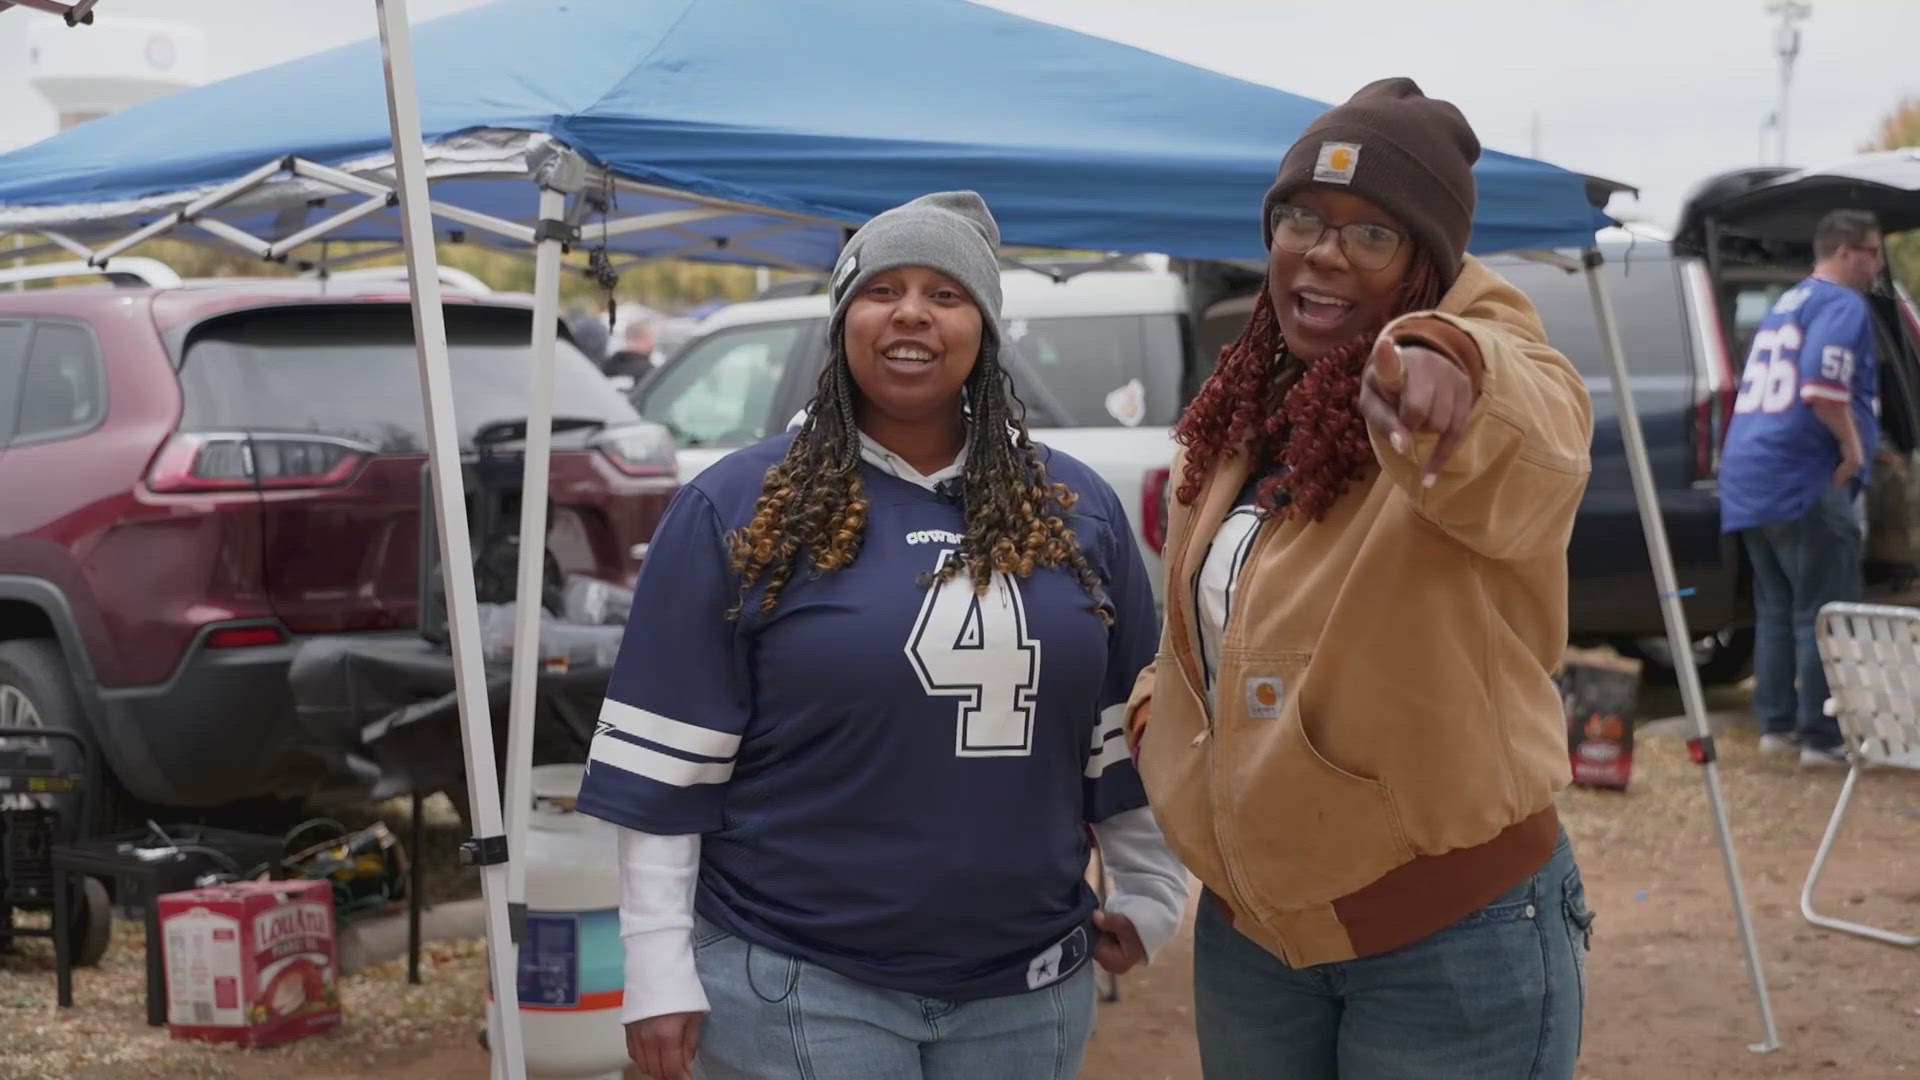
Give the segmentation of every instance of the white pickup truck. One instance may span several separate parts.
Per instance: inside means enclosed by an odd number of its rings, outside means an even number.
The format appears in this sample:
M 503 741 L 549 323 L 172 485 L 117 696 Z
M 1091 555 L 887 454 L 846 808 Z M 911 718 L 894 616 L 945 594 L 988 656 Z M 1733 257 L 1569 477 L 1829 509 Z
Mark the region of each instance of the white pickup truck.
M 1003 272 L 1005 338 L 1014 348 L 1009 363 L 1035 439 L 1082 460 L 1101 474 L 1121 497 L 1159 596 L 1172 425 L 1185 401 L 1207 375 L 1221 335 L 1236 331 L 1246 309 L 1230 301 L 1214 309 L 1224 326 L 1197 326 L 1187 281 L 1176 273 L 1149 262 L 1138 269 L 1087 270 L 1063 280 L 1022 268 Z M 818 294 L 738 303 L 709 315 L 687 345 L 636 389 L 633 401 L 644 416 L 667 426 L 677 441 L 682 483 L 730 451 L 782 430 L 807 402 L 825 358 L 828 300 Z

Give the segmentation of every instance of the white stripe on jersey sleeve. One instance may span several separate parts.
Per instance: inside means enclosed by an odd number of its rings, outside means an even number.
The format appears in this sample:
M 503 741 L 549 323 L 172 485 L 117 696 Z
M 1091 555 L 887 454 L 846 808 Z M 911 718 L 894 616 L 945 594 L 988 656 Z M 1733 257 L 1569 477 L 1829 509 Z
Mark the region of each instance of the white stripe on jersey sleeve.
M 1089 779 L 1098 778 L 1109 767 L 1118 762 L 1131 760 L 1124 733 L 1126 706 L 1125 702 L 1103 709 L 1094 734 L 1091 753 L 1084 774 Z
M 629 736 L 701 756 L 715 758 L 732 758 L 737 754 L 741 739 L 739 735 L 720 732 L 679 721 L 608 698 L 604 702 L 600 714 L 600 722 Z
M 1838 404 L 1850 404 L 1852 399 L 1848 390 L 1824 384 L 1808 383 L 1801 388 L 1801 397 L 1807 401 L 1826 401 Z
M 592 739 L 587 766 L 590 771 L 594 763 L 601 763 L 676 787 L 687 787 L 699 784 L 720 784 L 729 781 L 734 767 L 733 762 L 700 762 L 683 759 L 628 742 L 608 730 L 603 730 Z

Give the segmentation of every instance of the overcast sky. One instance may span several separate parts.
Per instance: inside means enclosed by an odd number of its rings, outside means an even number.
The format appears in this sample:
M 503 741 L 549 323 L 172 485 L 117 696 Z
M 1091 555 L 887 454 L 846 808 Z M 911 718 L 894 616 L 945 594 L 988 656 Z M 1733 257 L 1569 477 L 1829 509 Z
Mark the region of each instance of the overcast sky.
M 1761 160 L 1761 126 L 1778 92 L 1772 22 L 1759 0 L 992 0 L 993 6 L 1136 45 L 1236 76 L 1335 102 L 1375 77 L 1410 74 L 1430 93 L 1460 105 L 1487 145 L 1622 180 L 1644 190 L 1639 204 L 1616 202 L 1613 209 L 1669 225 L 1686 191 L 1703 176 Z M 1920 95 L 1920 3 L 1915 0 L 1813 0 L 1792 87 L 1790 158 L 1812 165 L 1849 156 L 1904 95 Z M 99 19 L 122 15 L 172 19 L 199 26 L 209 34 L 209 76 L 221 77 L 375 34 L 372 0 L 102 0 Z M 53 114 L 23 82 L 25 21 L 49 17 L 17 8 L 0 14 L 0 149 L 51 134 Z M 483 0 L 409 0 L 415 22 L 474 6 Z

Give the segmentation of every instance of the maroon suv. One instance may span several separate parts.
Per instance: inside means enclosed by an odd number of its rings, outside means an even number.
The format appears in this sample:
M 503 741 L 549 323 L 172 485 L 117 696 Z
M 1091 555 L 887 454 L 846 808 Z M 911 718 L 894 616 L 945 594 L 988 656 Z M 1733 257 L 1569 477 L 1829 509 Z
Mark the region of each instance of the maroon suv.
M 127 792 L 156 804 L 196 807 L 299 789 L 301 752 L 286 672 L 303 635 L 416 633 L 425 430 L 404 285 L 215 280 L 173 288 L 69 288 L 0 293 L 0 722 L 69 728 L 90 737 Z M 564 570 L 627 584 L 675 486 L 672 444 L 563 336 L 556 363 L 555 416 L 591 422 L 554 437 L 551 550 Z M 489 424 L 523 418 L 531 310 L 523 298 L 448 292 L 446 319 L 462 440 Z

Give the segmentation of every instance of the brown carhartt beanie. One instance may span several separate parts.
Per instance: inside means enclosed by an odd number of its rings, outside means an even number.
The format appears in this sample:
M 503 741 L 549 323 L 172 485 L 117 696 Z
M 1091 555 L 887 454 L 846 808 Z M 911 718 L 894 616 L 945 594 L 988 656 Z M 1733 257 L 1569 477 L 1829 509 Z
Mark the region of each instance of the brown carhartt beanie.
M 1263 241 L 1270 247 L 1272 207 L 1297 190 L 1313 183 L 1343 189 L 1374 202 L 1394 216 L 1435 263 L 1445 289 L 1450 287 L 1458 274 L 1470 234 L 1476 198 L 1471 168 L 1480 155 L 1480 142 L 1460 111 L 1448 102 L 1426 97 L 1412 79 L 1397 77 L 1375 81 L 1315 120 L 1288 151 L 1264 200 L 1261 214 Z

